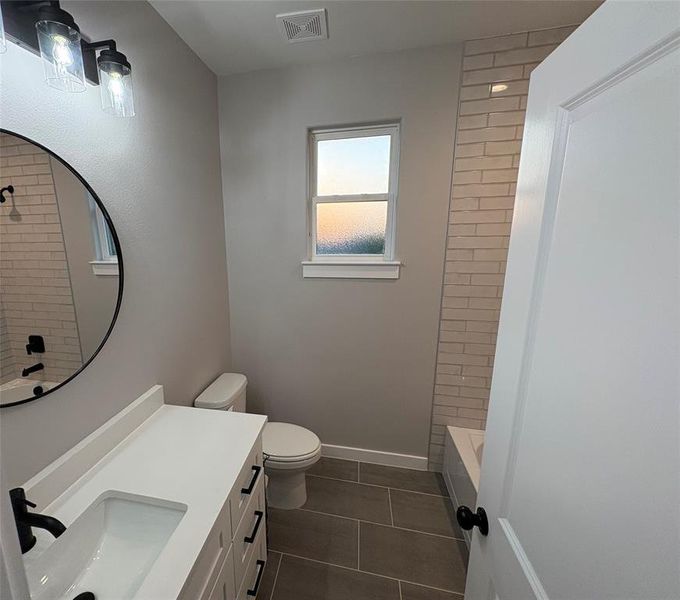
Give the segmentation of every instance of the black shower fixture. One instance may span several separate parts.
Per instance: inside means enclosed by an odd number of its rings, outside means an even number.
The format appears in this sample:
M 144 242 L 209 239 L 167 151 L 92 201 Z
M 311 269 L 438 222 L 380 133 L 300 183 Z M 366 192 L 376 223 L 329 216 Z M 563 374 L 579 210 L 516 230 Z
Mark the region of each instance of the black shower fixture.
M 72 15 L 60 7 L 58 0 L 0 0 L 1 11 L 5 34 L 9 40 L 42 57 L 46 84 L 66 92 L 80 92 L 85 90 L 87 81 L 100 87 L 101 104 L 104 111 L 115 116 L 129 117 L 134 116 L 134 106 L 130 63 L 124 54 L 117 50 L 115 41 L 110 39 L 92 42 L 82 36 L 80 29 Z
M 14 193 L 14 188 L 11 184 L 7 186 L 0 189 L 0 204 L 4 203 L 7 199 L 4 194 L 7 192 L 11 195 L 15 194 Z

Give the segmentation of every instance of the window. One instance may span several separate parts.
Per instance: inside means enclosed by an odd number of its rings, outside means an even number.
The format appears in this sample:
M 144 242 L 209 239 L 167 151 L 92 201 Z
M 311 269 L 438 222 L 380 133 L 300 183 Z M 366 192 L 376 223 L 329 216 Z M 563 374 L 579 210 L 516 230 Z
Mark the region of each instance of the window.
M 360 277 L 397 278 L 400 264 L 394 260 L 394 228 L 398 173 L 399 125 L 393 124 L 352 128 L 314 130 L 310 132 L 309 151 L 310 260 L 303 263 L 303 276 L 308 277 Z
M 88 194 L 94 244 L 96 255 L 94 260 L 90 261 L 93 271 L 95 275 L 118 275 L 118 260 L 116 248 L 111 231 L 106 221 L 102 212 L 90 194 Z

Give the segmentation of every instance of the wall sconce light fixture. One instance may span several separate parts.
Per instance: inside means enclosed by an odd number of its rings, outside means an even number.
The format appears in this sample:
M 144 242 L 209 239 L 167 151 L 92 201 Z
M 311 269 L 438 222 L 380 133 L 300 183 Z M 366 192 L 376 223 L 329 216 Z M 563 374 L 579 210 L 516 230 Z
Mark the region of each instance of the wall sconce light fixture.
M 118 51 L 114 39 L 93 43 L 85 43 L 84 47 L 87 53 L 91 53 L 91 60 L 97 50 L 101 50 L 96 60 L 98 73 L 102 109 L 107 113 L 115 116 L 128 117 L 135 116 L 131 72 L 131 66 L 124 54 Z
M 101 104 L 104 111 L 114 116 L 131 117 L 135 115 L 130 63 L 125 55 L 117 50 L 115 40 L 92 42 L 82 38 L 80 30 L 73 17 L 59 6 L 59 0 L 0 0 L 0 6 L 5 17 L 5 30 L 9 39 L 20 46 L 41 56 L 47 85 L 68 92 L 80 92 L 86 90 L 86 80 L 100 87 Z M 2 50 L 2 39 L 0 35 L 0 53 Z
M 41 6 L 38 11 L 38 20 L 35 25 L 40 53 L 43 64 L 46 83 L 52 87 L 66 92 L 81 92 L 85 90 L 85 77 L 82 54 L 80 30 L 73 18 L 68 12 L 56 6 L 50 5 Z

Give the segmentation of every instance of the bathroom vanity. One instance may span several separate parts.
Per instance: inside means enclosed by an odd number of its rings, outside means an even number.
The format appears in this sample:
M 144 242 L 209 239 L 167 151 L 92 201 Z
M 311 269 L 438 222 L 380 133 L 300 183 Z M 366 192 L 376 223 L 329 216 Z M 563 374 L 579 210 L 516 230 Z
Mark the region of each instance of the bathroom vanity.
M 267 419 L 263 416 L 163 405 L 163 388 L 157 385 L 24 485 L 26 497 L 38 505 L 33 510 L 59 519 L 68 529 L 56 539 L 43 530 L 35 529 L 36 545 L 23 556 L 32 600 L 71 599 L 90 591 L 97 600 L 143 599 L 148 600 L 242 600 L 255 596 L 266 561 L 266 530 L 264 480 L 261 434 Z

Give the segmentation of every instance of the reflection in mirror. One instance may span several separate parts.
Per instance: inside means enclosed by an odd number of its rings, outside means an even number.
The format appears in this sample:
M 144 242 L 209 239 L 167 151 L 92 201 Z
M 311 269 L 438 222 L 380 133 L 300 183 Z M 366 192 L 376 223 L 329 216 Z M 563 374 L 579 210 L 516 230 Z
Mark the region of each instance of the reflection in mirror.
M 5 201 L 0 206 L 0 405 L 5 406 L 37 398 L 73 377 L 93 358 L 108 335 L 117 314 L 122 291 L 122 266 L 119 262 L 120 249 L 115 232 L 90 188 L 59 158 L 27 140 L 4 131 L 0 136 L 0 188 L 12 186 L 14 193 L 4 192 Z

